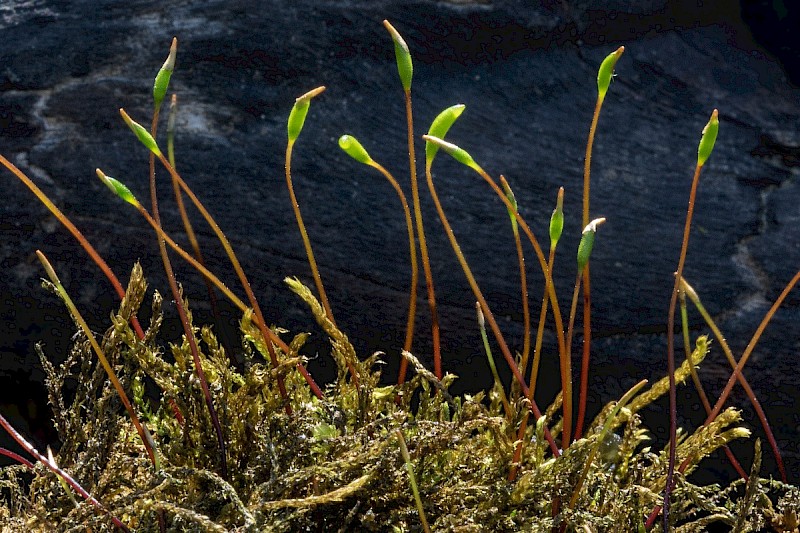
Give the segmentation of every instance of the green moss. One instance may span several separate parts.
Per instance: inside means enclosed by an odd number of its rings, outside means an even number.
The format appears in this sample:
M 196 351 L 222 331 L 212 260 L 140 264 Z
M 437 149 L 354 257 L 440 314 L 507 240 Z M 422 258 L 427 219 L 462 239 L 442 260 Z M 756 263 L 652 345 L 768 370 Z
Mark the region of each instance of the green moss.
M 573 510 L 564 509 L 612 404 L 602 411 L 584 438 L 574 443 L 560 459 L 551 457 L 540 430 L 558 408 L 554 405 L 540 423 L 529 427 L 521 474 L 514 484 L 506 480 L 514 449 L 515 427 L 507 422 L 499 402 L 486 403 L 484 393 L 453 399 L 446 391 L 454 376 L 439 382 L 428 372 L 418 373 L 401 387 L 379 387 L 378 355 L 357 361 L 362 378 L 359 390 L 350 385 L 344 359 L 352 349 L 343 334 L 328 324 L 327 328 L 340 368 L 340 378 L 326 390 L 326 402 L 315 398 L 292 366 L 298 355 L 280 353 L 283 364 L 275 371 L 256 361 L 236 371 L 208 326 L 200 329 L 202 359 L 223 424 L 232 473 L 229 483 L 220 478 L 215 435 L 191 366 L 187 344 L 166 346 L 157 343 L 161 301 L 157 292 L 153 299 L 153 318 L 141 342 L 126 321 L 144 299 L 146 285 L 138 265 L 134 268 L 126 299 L 103 337 L 103 345 L 127 387 L 151 379 L 164 391 L 154 406 L 142 394 L 135 394 L 137 407 L 154 433 L 165 467 L 154 473 L 136 433 L 121 412 L 119 402 L 85 340 L 78 338 L 67 360 L 57 368 L 43 359 L 54 420 L 63 444 L 57 460 L 133 530 L 157 531 L 157 510 L 163 510 L 169 531 L 284 531 L 323 530 L 419 531 L 420 521 L 395 432 L 400 429 L 407 443 L 426 515 L 435 531 L 545 531 L 564 519 L 576 529 L 611 530 L 623 524 L 632 532 L 657 500 L 666 475 L 666 452 L 652 450 L 637 412 L 667 390 L 660 381 L 618 414 L 611 426 L 618 428 L 602 444 Z M 749 526 L 788 520 L 798 505 L 797 490 L 753 475 L 746 491 L 739 481 L 726 489 L 699 487 L 681 477 L 675 493 L 674 518 L 688 532 L 712 520 Z M 51 529 L 52 524 L 82 524 L 104 530 L 108 520 L 85 503 L 74 509 L 55 476 L 38 466 L 26 491 L 20 485 L 21 466 L 2 470 L 2 485 L 12 488 L 2 521 L 5 526 L 24 522 L 31 531 Z M 748 436 L 736 409 L 728 409 L 713 423 L 679 439 L 678 459 L 690 458 L 692 466 L 731 440 Z M 241 322 L 243 339 L 251 353 L 265 350 L 248 313 Z M 285 414 L 276 384 L 276 374 L 283 372 L 295 411 L 291 418 Z M 319 320 L 325 320 L 323 309 L 299 282 L 293 280 L 293 290 L 301 293 Z M 79 383 L 74 402 L 67 404 L 63 392 L 66 381 Z M 698 365 L 709 348 L 702 336 L 692 358 Z M 690 374 L 686 362 L 676 375 L 681 382 Z M 418 392 L 419 408 L 410 410 L 408 399 Z M 305 335 L 296 336 L 292 350 L 301 348 Z M 553 501 L 562 501 L 561 512 L 553 516 Z M 172 402 L 182 414 L 183 424 L 177 420 Z M 516 402 L 517 414 L 525 408 L 523 400 Z M 421 369 L 420 362 L 412 358 L 412 368 Z

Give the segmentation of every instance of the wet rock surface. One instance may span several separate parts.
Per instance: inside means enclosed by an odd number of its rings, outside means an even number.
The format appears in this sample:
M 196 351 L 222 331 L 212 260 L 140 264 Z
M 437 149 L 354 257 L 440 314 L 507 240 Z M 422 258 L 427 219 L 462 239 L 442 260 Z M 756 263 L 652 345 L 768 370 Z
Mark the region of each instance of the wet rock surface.
M 312 105 L 293 163 L 294 184 L 336 318 L 362 355 L 385 350 L 387 376 L 394 376 L 404 333 L 409 274 L 405 224 L 395 193 L 380 175 L 350 160 L 335 144 L 340 134 L 351 133 L 404 184 L 409 181 L 404 110 L 391 43 L 380 21 L 388 17 L 406 38 L 415 60 L 414 96 L 415 130 L 419 137 L 440 110 L 457 102 L 468 107 L 447 137 L 468 150 L 489 173 L 509 178 L 523 213 L 544 244 L 558 186 L 565 186 L 565 232 L 556 261 L 557 288 L 566 313 L 575 273 L 574 252 L 578 242 L 584 148 L 596 96 L 595 71 L 603 57 L 621 44 L 626 48 L 600 118 L 593 158 L 592 215 L 609 218 L 599 232 L 591 264 L 594 332 L 591 399 L 596 405 L 617 398 L 637 379 L 663 377 L 666 366 L 666 318 L 700 132 L 713 108 L 720 108 L 720 137 L 701 180 L 685 273 L 739 355 L 768 308 L 800 266 L 797 206 L 800 202 L 800 92 L 788 79 L 797 73 L 755 42 L 734 1 L 713 10 L 654 0 L 642 3 L 618 1 L 601 12 L 582 1 L 534 8 L 516 2 L 286 2 L 265 7 L 259 2 L 128 2 L 25 3 L 0 9 L 0 152 L 26 172 L 68 214 L 124 280 L 138 258 L 153 288 L 168 292 L 151 229 L 133 211 L 113 197 L 94 176 L 96 166 L 127 183 L 143 203 L 147 196 L 147 155 L 117 115 L 121 106 L 142 123 L 149 122 L 152 77 L 163 61 L 172 35 L 179 38 L 178 65 L 170 87 L 178 97 L 177 167 L 230 237 L 270 320 L 293 331 L 312 331 L 312 370 L 327 376 L 333 371 L 324 338 L 305 307 L 280 281 L 291 274 L 312 283 L 284 181 L 285 122 L 295 97 L 321 84 L 329 87 Z M 102 331 L 116 302 L 112 290 L 70 236 L 9 172 L 0 181 L 0 266 L 0 366 L 3 401 L 25 405 L 28 397 L 42 400 L 34 385 L 43 379 L 32 343 L 43 340 L 45 353 L 55 361 L 64 357 L 74 330 L 59 301 L 38 286 L 43 273 L 33 253 L 39 248 L 48 256 L 92 326 Z M 515 252 L 506 210 L 480 178 L 440 155 L 434 169 L 437 188 L 460 243 L 510 343 L 521 350 L 521 309 Z M 474 317 L 474 299 L 444 235 L 423 180 L 420 185 L 441 320 L 445 369 L 461 376 L 457 390 L 474 390 L 490 383 Z M 800 297 L 791 294 L 756 348 L 746 374 L 768 412 L 795 481 L 800 471 L 795 361 L 800 347 Z M 208 299 L 200 277 L 175 261 L 199 323 L 210 321 Z M 197 217 L 195 226 L 208 263 L 232 286 L 237 286 L 211 231 Z M 430 364 L 429 318 L 422 285 L 414 351 Z M 729 371 L 718 350 L 701 371 L 710 391 L 720 391 Z M 165 175 L 160 173 L 164 225 L 185 240 Z M 532 311 L 537 314 L 543 285 L 533 250 L 527 249 Z M 557 387 L 553 350 L 548 348 L 541 403 L 548 403 Z M 686 387 L 680 395 L 686 417 L 701 421 L 696 395 Z M 238 316 L 227 307 L 220 331 L 233 332 Z M 697 313 L 691 314 L 693 335 L 708 332 Z M 165 335 L 175 341 L 180 331 L 172 320 Z M 653 420 L 666 420 L 665 411 L 652 410 Z M 742 394 L 733 401 L 748 408 Z

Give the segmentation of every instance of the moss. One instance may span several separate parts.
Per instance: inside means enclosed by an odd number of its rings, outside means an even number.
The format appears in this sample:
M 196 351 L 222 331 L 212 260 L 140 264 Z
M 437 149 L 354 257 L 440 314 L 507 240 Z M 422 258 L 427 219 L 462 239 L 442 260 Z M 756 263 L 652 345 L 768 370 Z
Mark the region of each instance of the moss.
M 611 426 L 618 429 L 604 441 L 573 509 L 565 507 L 612 403 L 601 412 L 586 434 L 558 458 L 550 456 L 541 431 L 550 418 L 528 428 L 521 476 L 512 484 L 506 478 L 514 454 L 515 426 L 508 423 L 499 402 L 487 402 L 484 393 L 452 399 L 446 391 L 454 376 L 439 382 L 412 356 L 412 367 L 421 371 L 402 386 L 379 387 L 379 355 L 359 360 L 360 388 L 352 387 L 343 359 L 355 354 L 343 333 L 329 325 L 325 328 L 335 349 L 341 350 L 339 379 L 327 388 L 325 402 L 315 398 L 289 362 L 274 370 L 254 361 L 241 371 L 232 365 L 208 326 L 196 330 L 202 340 L 201 356 L 223 424 L 232 474 L 229 482 L 220 478 L 215 434 L 193 373 L 186 343 L 166 347 L 157 343 L 161 298 L 155 293 L 152 319 L 144 340 L 139 341 L 126 320 L 143 300 L 146 285 L 138 265 L 134 268 L 126 299 L 103 337 L 103 347 L 116 366 L 121 382 L 136 391 L 143 380 L 152 380 L 164 391 L 155 405 L 143 393 L 134 394 L 136 407 L 153 430 L 165 467 L 155 472 L 133 427 L 123 414 L 115 394 L 85 341 L 78 337 L 68 359 L 56 368 L 43 358 L 55 426 L 63 443 L 57 455 L 58 464 L 72 473 L 99 500 L 133 530 L 158 530 L 158 511 L 163 511 L 168 531 L 210 531 L 420 530 L 420 521 L 395 431 L 400 430 L 406 440 L 427 516 L 435 531 L 545 531 L 565 520 L 572 528 L 591 531 L 636 530 L 649 509 L 657 503 L 666 475 L 666 452 L 652 450 L 637 412 L 666 391 L 660 382 L 618 414 Z M 697 531 L 714 521 L 741 525 L 747 532 L 766 524 L 790 526 L 797 520 L 798 489 L 758 478 L 756 470 L 747 485 L 737 481 L 727 488 L 696 486 L 682 476 L 676 488 L 673 516 L 681 531 Z M 88 526 L 99 532 L 110 528 L 107 518 L 85 502 L 74 508 L 57 478 L 39 465 L 30 474 L 17 467 L 3 469 L 0 483 L 9 490 L 0 523 L 11 528 L 21 525 L 31 531 Z M 689 458 L 693 465 L 733 439 L 747 437 L 737 410 L 728 408 L 715 422 L 680 438 L 678 460 Z M 252 352 L 266 353 L 263 342 L 246 313 L 241 322 L 242 338 Z M 285 414 L 275 380 L 283 372 L 295 411 L 291 417 Z M 324 321 L 324 311 L 305 287 L 293 280 L 293 290 L 302 293 L 317 318 Z M 709 346 L 701 336 L 692 360 L 699 365 Z M 73 402 L 65 402 L 64 388 L 67 381 L 79 383 Z M 680 382 L 690 374 L 686 363 L 676 376 Z M 407 399 L 418 393 L 419 406 L 412 410 Z M 299 349 L 305 336 L 299 335 L 291 347 Z M 284 362 L 302 357 L 280 353 Z M 517 412 L 526 408 L 523 401 L 516 403 Z M 30 478 L 27 491 L 19 479 Z M 562 504 L 554 516 L 554 501 Z
M 183 341 L 174 345 L 161 342 L 162 296 L 156 291 L 149 299 L 152 319 L 143 331 L 135 317 L 148 300 L 147 283 L 137 263 L 120 304 L 101 340 L 102 350 L 139 417 L 151 431 L 161 462 L 149 459 L 142 439 L 122 407 L 121 394 L 111 384 L 82 328 L 64 362 L 56 367 L 39 351 L 60 446 L 54 458 L 0 469 L 0 529 L 15 531 L 107 531 L 116 528 L 144 531 L 423 531 L 514 531 L 643 531 L 645 518 L 659 508 L 669 476 L 670 449 L 654 449 L 639 412 L 670 391 L 670 375 L 640 392 L 638 387 L 603 408 L 579 439 L 557 443 L 570 408 L 563 405 L 561 393 L 541 414 L 520 382 L 507 395 L 498 378 L 491 390 L 458 397 L 448 392 L 457 376 L 426 368 L 411 352 L 402 352 L 413 377 L 394 385 L 381 373 L 383 353 L 358 354 L 326 305 L 296 278 L 286 278 L 286 285 L 306 304 L 331 343 L 331 355 L 338 368 L 337 379 L 318 394 L 304 373 L 306 332 L 293 334 L 274 325 L 268 331 L 256 305 L 239 303 L 242 365 L 236 366 L 209 326 L 195 325 L 187 312 Z M 748 478 L 720 486 L 695 485 L 690 478 L 703 460 L 733 440 L 750 438 L 737 409 L 728 407 L 702 427 L 677 432 L 675 483 L 669 522 L 678 531 L 704 531 L 714 523 L 739 531 L 796 531 L 800 523 L 800 489 L 760 476 L 761 445 L 755 440 L 755 459 Z M 701 335 L 673 376 L 676 384 L 684 383 L 709 352 L 710 340 Z M 41 191 L 1 156 L 1 162 L 39 195 Z M 527 228 L 513 204 L 508 205 L 515 227 Z M 210 404 L 198 376 L 204 375 L 209 385 Z M 72 495 L 81 486 L 96 500 Z M 406 207 L 411 247 L 415 244 L 410 214 Z M 199 372 L 189 340 L 197 340 Z M 491 321 L 485 300 L 478 309 Z M 43 194 L 39 197 L 52 210 L 57 210 Z M 211 281 L 200 260 L 194 264 Z M 132 196 L 127 200 L 148 217 Z M 212 412 L 218 417 L 222 434 L 216 429 Z M 518 371 L 510 355 L 505 362 Z M 88 252 L 92 247 L 75 235 Z M 531 411 L 538 418 L 527 424 Z

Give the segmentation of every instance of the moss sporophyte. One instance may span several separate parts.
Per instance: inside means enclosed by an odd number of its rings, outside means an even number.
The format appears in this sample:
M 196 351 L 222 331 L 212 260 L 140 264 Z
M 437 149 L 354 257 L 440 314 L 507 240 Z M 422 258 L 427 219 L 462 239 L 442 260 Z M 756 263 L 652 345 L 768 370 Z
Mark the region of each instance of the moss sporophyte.
M 623 397 L 604 406 L 593 420 L 586 421 L 591 339 L 590 258 L 597 230 L 606 217 L 590 218 L 591 153 L 600 111 L 624 48 L 611 52 L 598 67 L 597 97 L 585 153 L 582 218 L 564 211 L 565 189 L 581 187 L 572 181 L 552 193 L 557 199 L 549 224 L 547 256 L 521 211 L 523 203 L 504 176 L 494 179 L 465 149 L 446 138 L 466 106 L 454 104 L 434 118 L 425 136 L 424 177 L 442 227 L 471 289 L 476 307 L 476 338 L 494 382 L 491 389 L 454 398 L 447 354 L 441 352 L 438 310 L 418 184 L 412 104 L 413 46 L 387 21 L 405 105 L 409 180 L 400 180 L 372 157 L 352 133 L 340 136 L 338 146 L 357 163 L 378 171 L 397 192 L 406 226 L 411 273 L 404 344 L 367 356 L 358 354 L 334 314 L 315 259 L 292 180 L 292 154 L 320 86 L 287 103 L 286 184 L 316 292 L 292 276 L 284 283 L 305 303 L 327 337 L 338 373 L 334 382 L 319 386 L 306 368 L 308 333 L 291 333 L 272 324 L 282 317 L 266 317 L 226 234 L 177 169 L 175 150 L 177 96 L 170 95 L 165 156 L 158 143 L 159 116 L 176 66 L 177 39 L 153 83 L 153 112 L 149 131 L 121 109 L 122 120 L 148 152 L 150 207 L 143 205 L 132 191 L 141 188 L 132 176 L 112 177 L 98 169 L 96 175 L 113 193 L 137 211 L 153 229 L 183 332 L 180 342 L 165 345 L 161 337 L 163 299 L 158 290 L 149 294 L 141 266 L 133 266 L 126 289 L 78 228 L 28 176 L 0 154 L 0 162 L 46 206 L 96 264 L 121 300 L 102 336 L 92 331 L 44 253 L 37 252 L 47 278 L 44 283 L 66 306 L 78 329 L 73 347 L 55 366 L 39 347 L 59 443 L 43 455 L 0 414 L 0 423 L 22 449 L 0 451 L 18 464 L 1 470 L 4 504 L 0 509 L 0 525 L 4 531 L 91 530 L 169 531 L 700 531 L 717 524 L 739 531 L 797 529 L 800 490 L 788 483 L 780 452 L 766 416 L 744 374 L 745 365 L 767 325 L 800 278 L 799 271 L 783 289 L 738 360 L 683 272 L 701 168 L 710 163 L 721 116 L 715 109 L 702 133 L 669 312 L 665 378 L 653 383 L 631 380 Z M 508 214 L 518 268 L 524 331 L 521 352 L 515 354 L 478 282 L 440 200 L 432 168 L 440 150 L 459 161 L 490 187 L 487 202 Z M 171 264 L 175 255 L 202 274 L 213 310 L 219 293 L 241 312 L 239 343 L 220 343 L 212 327 L 196 325 Z M 724 406 L 735 384 L 743 386 L 776 459 L 781 481 L 761 477 L 761 440 L 754 440 L 755 459 L 747 469 L 726 445 L 751 436 L 738 409 Z M 733 370 L 722 394 L 712 403 L 697 370 L 712 349 L 707 336 L 690 337 L 687 300 L 699 311 Z M 566 325 L 553 281 L 557 247 L 564 232 L 581 235 L 574 262 L 560 267 L 576 274 Z M 212 229 L 235 273 L 236 287 L 221 282 L 219 266 L 206 264 L 192 225 L 202 221 Z M 720 448 L 740 475 L 724 487 L 695 485 L 690 474 Z M 677 429 L 676 388 L 691 378 L 707 416 L 702 427 Z M 159 168 L 169 177 L 189 247 L 174 238 L 175 229 L 162 226 L 156 188 Z M 669 443 L 651 443 L 640 414 L 664 394 L 670 396 Z M 531 317 L 525 254 L 530 244 L 544 279 L 538 322 Z M 549 357 L 559 362 L 560 394 L 550 399 L 537 390 L 541 362 Z M 572 367 L 574 326 L 581 289 L 584 303 L 580 385 L 574 393 Z M 416 331 L 420 258 L 432 328 L 429 333 Z M 685 360 L 676 365 L 673 334 L 679 303 Z M 382 372 L 380 363 L 393 356 L 401 361 L 397 376 Z M 431 353 L 415 353 L 414 344 L 419 335 L 430 335 Z M 542 339 L 550 323 L 558 347 L 550 354 Z M 136 316 L 147 299 L 152 310 L 145 328 Z M 497 365 L 507 365 L 513 380 L 504 383 Z M 183 200 L 202 215 L 194 221 Z M 612 226 L 615 213 L 604 213 Z

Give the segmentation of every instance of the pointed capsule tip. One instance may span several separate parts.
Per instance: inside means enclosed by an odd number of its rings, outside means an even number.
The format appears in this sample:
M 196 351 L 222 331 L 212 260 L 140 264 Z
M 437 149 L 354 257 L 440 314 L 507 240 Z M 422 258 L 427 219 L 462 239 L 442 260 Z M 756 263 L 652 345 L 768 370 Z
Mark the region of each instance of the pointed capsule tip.
M 602 217 L 601 218 L 597 218 L 591 221 L 584 229 L 582 233 L 585 234 L 589 232 L 596 232 L 597 226 L 601 224 L 606 222 L 606 218 Z
M 296 103 L 300 103 L 306 101 L 308 101 L 313 98 L 317 96 L 326 90 L 326 86 L 320 86 L 311 90 L 296 98 Z
M 480 329 L 485 329 L 485 317 L 480 304 L 481 303 L 477 302 L 475 304 L 476 308 L 477 318 Z
M 173 37 L 170 48 L 168 56 L 162 66 L 162 69 L 171 72 L 174 70 L 177 51 L 177 37 Z
M 408 52 L 408 47 L 404 40 L 400 34 L 388 20 L 384 20 L 383 23 L 384 26 L 390 34 L 393 40 L 399 44 L 403 48 L 405 52 Z

